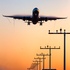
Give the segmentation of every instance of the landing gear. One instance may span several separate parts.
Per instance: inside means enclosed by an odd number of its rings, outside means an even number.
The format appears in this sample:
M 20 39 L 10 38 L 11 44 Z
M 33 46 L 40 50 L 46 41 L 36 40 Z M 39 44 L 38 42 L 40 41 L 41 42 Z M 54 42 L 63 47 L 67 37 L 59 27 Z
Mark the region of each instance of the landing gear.
M 30 25 L 30 22 L 28 22 L 28 25 Z
M 40 25 L 42 25 L 42 22 L 40 22 Z

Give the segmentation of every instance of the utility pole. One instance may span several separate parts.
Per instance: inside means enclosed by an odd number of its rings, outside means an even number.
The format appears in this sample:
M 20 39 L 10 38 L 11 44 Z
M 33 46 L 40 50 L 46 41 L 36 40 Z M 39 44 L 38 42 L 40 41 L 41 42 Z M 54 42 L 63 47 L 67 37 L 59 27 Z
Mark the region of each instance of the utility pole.
M 43 59 L 43 58 L 37 57 L 39 58 L 33 58 L 35 59 L 39 59 L 40 64 L 39 65 L 39 70 L 41 70 L 41 59 Z M 44 58 L 44 60 L 45 59 L 47 58 Z
M 57 29 L 56 32 L 57 33 L 52 32 L 50 33 L 50 29 L 49 32 L 49 34 L 58 34 L 64 34 L 64 70 L 66 70 L 66 57 L 65 59 L 66 53 L 66 49 L 65 45 L 66 47 L 65 40 L 66 34 L 70 34 L 70 32 L 66 32 L 65 28 L 63 33 L 61 28 L 59 33 Z
M 37 70 L 38 70 L 38 62 L 43 62 L 41 61 L 36 61 L 38 60 L 32 62 L 37 62 Z
M 55 48 L 55 45 L 54 48 L 51 48 L 52 47 L 47 45 L 47 48 L 45 45 L 45 48 L 41 48 L 41 45 L 40 48 L 41 49 L 49 49 L 49 70 L 51 70 L 51 49 L 60 49 L 60 46 L 59 48 Z M 48 47 L 49 47 L 49 48 L 48 48 Z
M 44 56 L 48 56 L 50 55 L 46 54 L 40 53 L 42 54 L 35 54 L 38 56 L 43 56 L 43 70 L 44 70 Z

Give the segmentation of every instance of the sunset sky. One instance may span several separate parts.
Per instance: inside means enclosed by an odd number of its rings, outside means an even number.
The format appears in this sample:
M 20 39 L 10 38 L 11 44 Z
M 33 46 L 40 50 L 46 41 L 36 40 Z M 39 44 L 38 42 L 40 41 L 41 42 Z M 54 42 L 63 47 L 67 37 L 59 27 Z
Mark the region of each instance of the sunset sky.
M 60 49 L 57 50 L 57 49 L 52 50 L 51 59 L 52 57 L 51 62 L 51 67 L 52 69 L 63 70 L 63 61 L 64 57 L 63 59 L 64 52 L 63 54 L 64 50 L 64 35 L 57 35 L 53 34 L 53 35 L 48 34 L 48 30 L 50 30 L 52 32 L 56 32 L 56 30 L 60 30 L 61 27 L 63 32 L 65 28 L 66 30 L 66 32 L 70 32 L 70 0 L 0 0 L 0 70 L 27 70 L 27 68 L 29 68 L 33 62 L 34 58 L 34 57 L 38 57 L 36 55 L 36 53 L 46 53 L 44 54 L 48 53 L 49 55 L 49 50 L 44 49 L 40 49 L 40 46 L 44 47 L 48 45 L 52 47 L 56 46 L 58 48 L 60 45 Z M 38 8 L 40 12 L 39 14 L 41 15 L 50 16 L 67 17 L 67 19 L 62 19 L 54 21 L 48 21 L 44 23 L 43 24 L 41 27 L 39 23 L 35 25 L 32 24 L 32 23 L 29 25 L 22 20 L 18 20 L 18 19 L 15 20 L 11 18 L 7 18 L 2 16 L 3 15 L 12 15 L 19 14 L 23 15 L 25 14 L 32 15 L 32 10 L 36 7 Z M 66 35 L 66 70 L 70 70 L 70 35 Z M 49 67 L 49 58 L 50 57 L 46 56 L 45 63 L 45 69 L 48 69 Z M 43 63 L 41 63 L 41 67 L 43 68 Z M 16 23 L 15 24 L 15 25 L 12 24 Z M 40 57 L 42 57 L 41 55 Z

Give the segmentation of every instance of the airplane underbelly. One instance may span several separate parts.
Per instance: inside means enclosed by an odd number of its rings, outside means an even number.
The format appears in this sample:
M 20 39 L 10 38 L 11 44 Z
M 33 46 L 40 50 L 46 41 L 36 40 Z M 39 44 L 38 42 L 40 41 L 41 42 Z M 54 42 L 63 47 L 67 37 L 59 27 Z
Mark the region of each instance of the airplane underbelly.
M 38 20 L 38 18 L 33 18 L 32 22 L 34 23 L 32 24 L 37 24 Z

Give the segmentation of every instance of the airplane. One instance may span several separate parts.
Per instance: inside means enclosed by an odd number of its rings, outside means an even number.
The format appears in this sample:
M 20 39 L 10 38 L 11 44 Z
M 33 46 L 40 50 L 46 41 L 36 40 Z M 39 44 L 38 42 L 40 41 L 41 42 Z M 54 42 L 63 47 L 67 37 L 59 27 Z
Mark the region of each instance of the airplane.
M 27 22 L 29 26 L 31 22 L 32 23 L 35 24 L 40 23 L 41 26 L 44 21 L 47 22 L 49 20 L 53 20 L 62 19 L 66 19 L 66 17 L 55 17 L 51 16 L 53 17 L 47 16 L 39 16 L 39 9 L 35 7 L 33 10 L 32 15 L 17 15 L 7 16 L 3 15 L 4 17 L 8 17 L 16 19 L 22 19 L 24 21 L 29 21 Z

